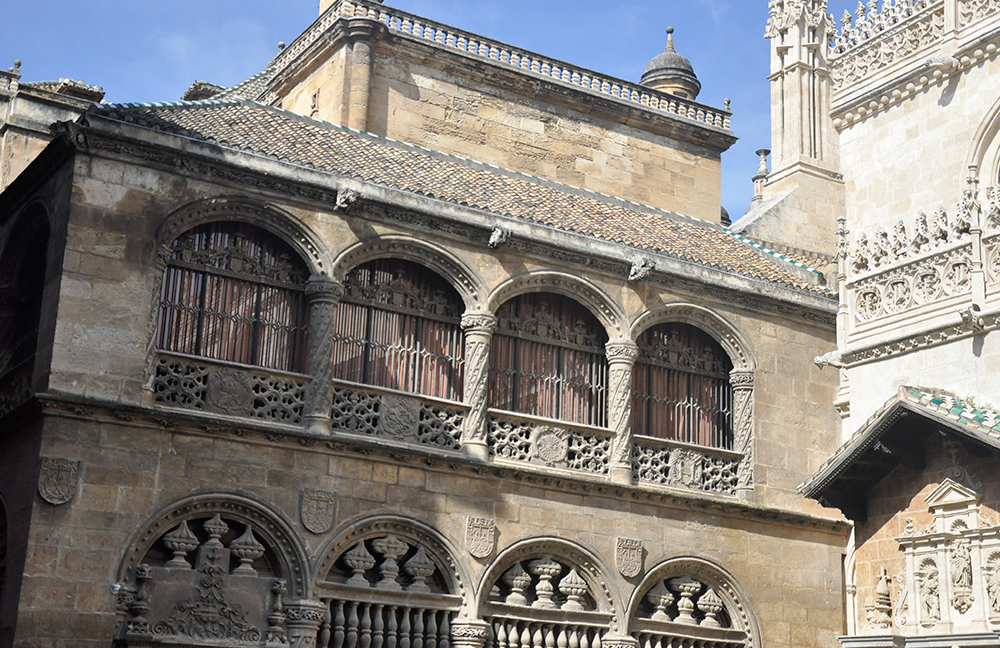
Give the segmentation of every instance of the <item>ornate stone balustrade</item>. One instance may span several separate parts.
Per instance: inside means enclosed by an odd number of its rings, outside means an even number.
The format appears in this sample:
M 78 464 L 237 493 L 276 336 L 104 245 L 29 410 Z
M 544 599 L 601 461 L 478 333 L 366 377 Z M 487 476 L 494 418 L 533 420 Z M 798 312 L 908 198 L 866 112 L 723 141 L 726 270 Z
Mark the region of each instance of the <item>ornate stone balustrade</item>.
M 35 357 L 32 356 L 11 369 L 0 377 L 0 418 L 9 413 L 31 398 L 31 380 Z
M 271 62 L 279 69 L 289 64 L 320 40 L 337 20 L 344 17 L 357 17 L 375 20 L 387 27 L 390 31 L 422 39 L 439 47 L 456 50 L 530 73 L 539 75 L 584 89 L 640 105 L 649 109 L 672 114 L 726 130 L 731 128 L 731 112 L 728 108 L 720 110 L 703 104 L 579 67 L 435 22 L 404 12 L 363 0 L 339 0 Z
M 561 468 L 598 475 L 608 476 L 613 432 L 609 429 L 574 424 L 537 417 L 491 411 L 489 425 L 488 443 L 494 459 L 501 461 L 524 462 L 551 468 Z
M 462 424 L 468 410 L 466 406 L 453 402 L 351 383 L 335 381 L 331 417 L 331 427 L 334 434 L 342 433 L 371 436 L 386 440 L 456 451 L 460 446 Z
M 1000 11 L 1000 1 L 996 0 L 960 0 L 958 14 L 959 25 L 964 26 L 991 15 Z
M 683 444 L 647 437 L 636 436 L 633 440 L 633 477 L 637 484 L 654 484 L 702 491 L 731 496 L 736 494 L 739 478 L 740 464 L 744 456 L 740 453 Z
M 154 403 L 158 406 L 179 408 L 229 416 L 261 419 L 272 423 L 301 426 L 306 386 L 311 379 L 307 376 L 171 353 L 158 352 L 155 359 L 153 386 L 154 390 Z
M 896 0 L 890 5 L 884 0 L 880 11 L 876 7 L 876 0 L 869 0 L 867 10 L 859 3 L 856 21 L 852 27 L 850 14 L 845 11 L 840 32 L 831 39 L 831 53 L 829 64 L 834 91 L 843 89 L 934 43 L 942 36 L 944 28 L 944 2 L 940 0 Z

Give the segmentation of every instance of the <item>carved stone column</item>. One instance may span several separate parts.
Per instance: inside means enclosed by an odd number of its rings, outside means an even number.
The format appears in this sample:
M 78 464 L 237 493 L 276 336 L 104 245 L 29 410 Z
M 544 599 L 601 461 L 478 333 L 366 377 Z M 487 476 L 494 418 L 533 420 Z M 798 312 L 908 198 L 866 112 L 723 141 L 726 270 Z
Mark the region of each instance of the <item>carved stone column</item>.
M 333 328 L 337 305 L 344 292 L 342 283 L 324 276 L 313 276 L 308 280 L 305 292 L 310 305 L 309 342 L 307 371 L 312 377 L 306 396 L 304 419 L 307 431 L 317 434 L 329 435 L 331 431 L 330 424 L 330 414 L 332 399 L 332 362 Z
M 483 461 L 488 460 L 489 452 L 487 441 L 488 378 L 489 374 L 490 345 L 497 321 L 495 316 L 488 312 L 469 312 L 462 317 L 462 326 L 465 332 L 465 367 L 464 400 L 470 408 L 463 423 L 462 438 L 462 445 L 468 454 Z
M 487 642 L 489 635 L 489 627 L 487 623 L 477 620 L 462 619 L 454 621 L 451 626 L 451 646 L 454 648 L 484 648 Z
M 628 485 L 632 483 L 632 427 L 631 423 L 632 377 L 634 363 L 638 357 L 638 349 L 634 342 L 628 341 L 612 341 L 607 344 L 606 351 L 609 366 L 608 381 L 608 426 L 615 434 L 611 449 L 610 466 L 610 478 L 613 483 Z
M 285 606 L 286 621 L 290 648 L 326 648 L 317 646 L 317 638 L 320 627 L 326 618 L 327 612 L 326 606 L 318 601 L 301 600 L 288 603 Z
M 730 377 L 733 393 L 733 418 L 734 450 L 741 453 L 743 457 L 739 465 L 738 474 L 737 492 L 741 499 L 749 499 L 753 491 L 754 481 L 754 405 L 753 401 L 754 379 L 754 372 L 747 370 L 732 370 Z

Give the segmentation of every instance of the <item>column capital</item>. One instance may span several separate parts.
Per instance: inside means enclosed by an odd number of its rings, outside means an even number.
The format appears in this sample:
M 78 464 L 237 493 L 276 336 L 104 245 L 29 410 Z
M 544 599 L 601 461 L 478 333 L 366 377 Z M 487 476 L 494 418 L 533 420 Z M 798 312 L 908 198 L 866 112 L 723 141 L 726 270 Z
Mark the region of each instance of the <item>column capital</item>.
M 464 314 L 461 319 L 461 325 L 464 330 L 474 332 L 479 332 L 491 334 L 495 331 L 497 324 L 497 319 L 495 315 L 487 311 L 469 311 Z
M 735 389 L 753 389 L 755 378 L 753 370 L 748 370 L 734 369 L 730 374 L 730 384 Z
M 477 620 L 467 619 L 455 620 L 451 625 L 451 635 L 452 645 L 463 648 L 481 648 L 485 645 L 489 637 L 489 625 L 485 622 Z
M 609 341 L 606 345 L 606 353 L 609 363 L 634 363 L 640 354 L 637 345 L 633 342 L 629 340 L 615 340 Z
M 344 285 L 339 281 L 324 275 L 313 275 L 307 280 L 305 288 L 305 293 L 310 302 L 327 302 L 336 303 L 344 296 Z

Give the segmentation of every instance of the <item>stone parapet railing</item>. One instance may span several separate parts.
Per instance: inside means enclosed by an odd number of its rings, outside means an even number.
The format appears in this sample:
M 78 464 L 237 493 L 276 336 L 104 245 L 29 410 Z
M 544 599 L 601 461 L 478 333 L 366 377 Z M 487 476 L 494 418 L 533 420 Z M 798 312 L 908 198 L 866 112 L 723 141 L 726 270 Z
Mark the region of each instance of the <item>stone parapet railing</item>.
M 32 389 L 31 380 L 35 357 L 31 356 L 0 376 L 0 418 L 9 413 L 30 399 L 32 395 Z
M 736 495 L 738 484 L 740 464 L 744 456 L 737 452 L 678 443 L 649 437 L 636 436 L 633 440 L 633 478 L 637 484 L 654 484 L 731 496 Z
M 0 69 L 0 91 L 17 92 L 21 75 L 19 69 L 20 65 L 20 61 L 15 61 L 15 65 L 7 70 Z
M 870 2 L 867 14 L 859 8 L 857 22 L 852 27 L 849 14 L 845 11 L 842 30 L 831 38 L 831 52 L 829 64 L 834 91 L 842 90 L 936 43 L 942 36 L 945 24 L 943 0 L 897 0 L 894 5 L 883 4 L 882 11 L 876 11 L 874 3 Z
M 959 0 L 958 17 L 959 25 L 963 27 L 970 24 L 975 21 L 985 18 L 1000 11 L 1000 0 Z
M 544 56 L 404 12 L 363 0 L 338 0 L 294 41 L 272 60 L 271 66 L 279 70 L 290 64 L 321 39 L 326 32 L 341 18 L 354 17 L 374 20 L 386 26 L 391 32 L 415 37 L 437 46 L 490 60 L 498 64 L 629 102 L 648 109 L 679 116 L 714 127 L 727 130 L 731 129 L 731 110 L 718 109 L 696 102 Z
M 155 406 L 185 409 L 226 416 L 254 418 L 276 424 L 301 426 L 306 386 L 310 380 L 308 376 L 172 353 L 158 352 L 154 360 L 153 397 Z
M 331 429 L 334 434 L 349 434 L 372 437 L 383 440 L 447 450 L 458 450 L 460 446 L 461 427 L 469 407 L 460 403 L 365 385 L 335 381 L 331 414 Z
M 610 429 L 575 424 L 544 418 L 490 410 L 488 444 L 495 461 L 522 462 L 550 468 L 557 468 L 604 476 L 609 474 L 612 442 L 614 435 Z

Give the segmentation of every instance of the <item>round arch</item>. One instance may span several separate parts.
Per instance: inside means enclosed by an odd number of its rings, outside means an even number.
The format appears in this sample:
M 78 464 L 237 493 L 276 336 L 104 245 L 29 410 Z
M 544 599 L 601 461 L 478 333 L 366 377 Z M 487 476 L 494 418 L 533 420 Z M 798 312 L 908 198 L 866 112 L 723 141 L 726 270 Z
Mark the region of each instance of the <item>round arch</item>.
M 532 557 L 544 555 L 563 560 L 573 565 L 588 584 L 593 594 L 599 610 L 612 615 L 609 629 L 612 635 L 620 634 L 624 630 L 622 620 L 624 619 L 621 593 L 615 585 L 616 579 L 595 551 L 580 544 L 551 536 L 536 536 L 518 540 L 500 552 L 483 575 L 478 586 L 476 605 L 476 618 L 482 618 L 492 584 L 502 577 L 504 573 L 516 563 Z
M 708 309 L 693 304 L 678 302 L 664 305 L 647 312 L 636 318 L 631 327 L 630 334 L 632 340 L 636 340 L 643 331 L 657 324 L 672 322 L 686 323 L 701 329 L 713 337 L 725 350 L 733 364 L 734 371 L 753 371 L 756 367 L 756 361 L 749 345 L 737 329 L 719 315 Z
M 331 263 L 329 253 L 316 235 L 291 214 L 270 204 L 239 196 L 221 196 L 190 203 L 171 213 L 160 226 L 157 236 L 160 253 L 169 256 L 168 248 L 177 237 L 193 227 L 216 221 L 232 221 L 250 224 L 270 232 L 284 241 L 295 250 L 306 264 L 312 275 L 325 276 L 330 274 Z
M 510 299 L 522 294 L 534 292 L 549 292 L 559 294 L 576 300 L 590 311 L 605 328 L 611 342 L 620 341 L 627 337 L 626 319 L 623 310 L 605 292 L 587 280 L 564 273 L 544 271 L 537 271 L 514 276 L 494 289 L 490 295 L 487 309 L 495 314 L 500 306 Z
M 424 547 L 433 554 L 431 558 L 448 580 L 454 594 L 462 598 L 462 608 L 459 614 L 460 618 L 469 618 L 473 596 L 471 577 L 465 567 L 457 558 L 459 552 L 445 536 L 429 525 L 412 517 L 387 513 L 379 515 L 363 514 L 345 522 L 330 541 L 320 551 L 320 559 L 311 575 L 311 583 L 318 583 L 329 573 L 338 557 L 361 541 L 388 534 Z
M 732 612 L 731 619 L 734 625 L 747 633 L 748 639 L 747 648 L 758 648 L 762 647 L 762 638 L 758 619 L 747 594 L 730 572 L 715 563 L 703 558 L 687 555 L 680 555 L 662 560 L 649 570 L 632 594 L 628 604 L 627 615 L 630 625 L 637 612 L 640 602 L 650 588 L 663 579 L 683 575 L 692 576 L 714 589 L 723 602 L 727 610 Z
M 439 274 L 455 288 L 461 296 L 467 311 L 481 310 L 484 301 L 485 289 L 481 280 L 471 268 L 443 248 L 410 236 L 400 235 L 391 235 L 368 241 L 360 242 L 342 251 L 333 262 L 333 270 L 331 276 L 342 283 L 349 271 L 366 262 L 381 258 L 398 258 L 417 263 L 431 269 Z
M 136 567 L 156 541 L 182 522 L 219 513 L 243 524 L 252 524 L 255 534 L 275 550 L 281 570 L 289 586 L 289 593 L 296 598 L 307 598 L 309 591 L 309 560 L 304 545 L 292 526 L 278 511 L 263 503 L 238 494 L 207 492 L 190 496 L 168 505 L 146 521 L 128 544 L 130 548 L 123 558 L 118 571 L 118 582 L 124 582 L 133 575 Z

